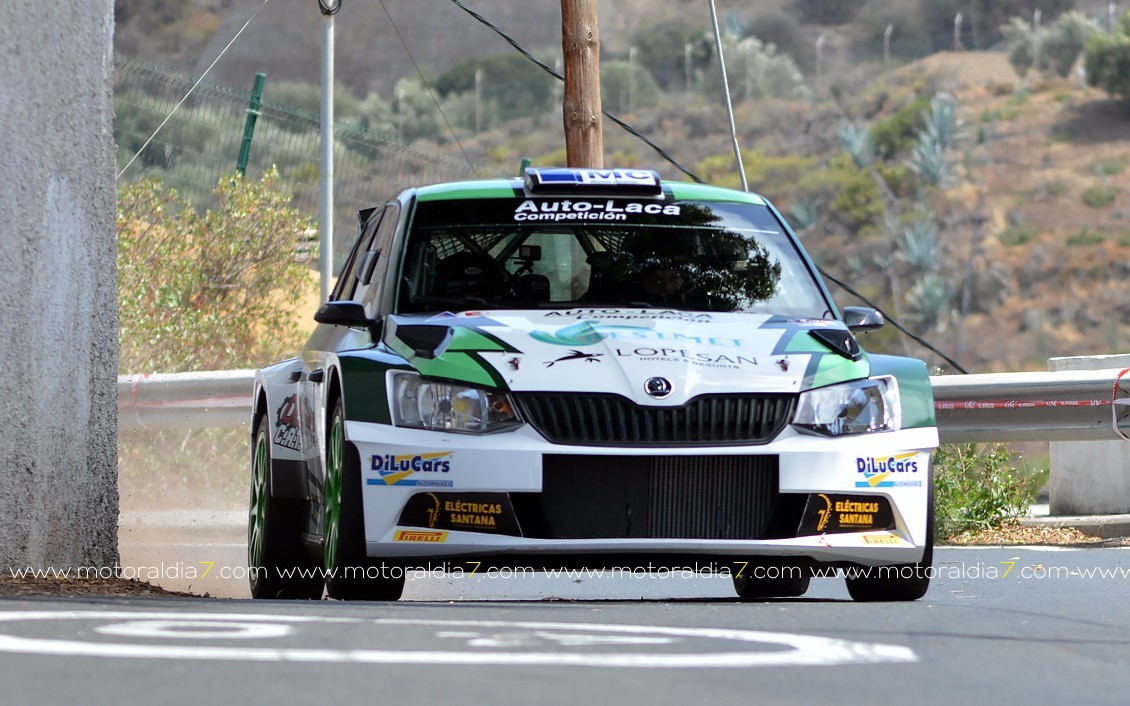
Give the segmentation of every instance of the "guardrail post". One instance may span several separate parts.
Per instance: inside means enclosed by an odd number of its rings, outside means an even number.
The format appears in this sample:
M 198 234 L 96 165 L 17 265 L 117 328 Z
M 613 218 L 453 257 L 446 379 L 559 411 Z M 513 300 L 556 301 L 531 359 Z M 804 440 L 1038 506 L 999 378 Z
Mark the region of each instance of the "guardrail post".
M 1049 510 L 1051 515 L 1120 514 L 1130 512 L 1130 442 L 1116 440 L 1112 441 L 1052 441 L 1050 445 Z M 1107 355 L 1049 358 L 1048 365 L 1051 372 L 1113 369 L 1130 367 L 1130 355 Z M 1116 383 L 1112 382 L 1112 396 Z

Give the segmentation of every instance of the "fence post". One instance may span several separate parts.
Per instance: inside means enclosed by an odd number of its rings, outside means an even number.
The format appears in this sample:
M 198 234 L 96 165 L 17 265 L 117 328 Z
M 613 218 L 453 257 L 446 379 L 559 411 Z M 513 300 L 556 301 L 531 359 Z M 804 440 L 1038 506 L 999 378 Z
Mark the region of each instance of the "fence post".
M 254 131 L 259 112 L 266 74 L 262 73 L 257 73 L 254 81 L 245 123 L 241 146 L 236 169 L 240 176 L 244 176 L 247 168 Z

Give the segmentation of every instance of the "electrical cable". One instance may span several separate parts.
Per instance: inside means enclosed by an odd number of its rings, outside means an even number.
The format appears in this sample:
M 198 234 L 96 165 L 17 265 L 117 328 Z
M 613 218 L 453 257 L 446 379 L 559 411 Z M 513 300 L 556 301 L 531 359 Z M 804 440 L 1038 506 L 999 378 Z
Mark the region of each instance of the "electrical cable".
M 937 355 L 947 362 L 956 370 L 964 374 L 970 373 L 956 361 L 936 348 L 926 340 L 908 330 L 855 289 L 828 273 L 823 268 L 817 267 L 820 274 L 863 302 L 868 306 L 880 312 L 889 323 L 902 333 Z
M 822 275 L 878 312 L 899 331 L 943 359 L 963 374 L 968 374 L 967 370 L 956 361 L 936 348 L 926 340 L 908 330 L 859 292 L 845 283 L 829 274 L 821 268 L 817 268 Z M 534 56 L 514 39 L 486 18 L 468 7 L 459 0 L 450 1 L 482 24 L 496 33 L 521 54 L 558 80 L 564 81 L 563 75 Z M 649 146 L 668 162 L 698 183 L 705 183 L 703 179 L 681 165 L 663 149 L 634 128 L 606 110 L 602 110 L 603 114 L 628 132 Z
M 185 95 L 176 105 L 122 169 L 118 173 L 115 180 L 120 179 L 127 170 L 155 138 L 158 133 L 168 122 L 176 112 L 187 100 L 208 74 L 246 29 L 264 7 L 268 4 L 269 0 L 263 0 L 262 4 L 257 8 L 191 87 Z
M 500 36 L 520 53 L 555 78 L 564 82 L 564 76 L 560 73 L 537 58 L 489 20 L 465 5 L 459 0 L 450 0 L 457 6 Z M 620 127 L 650 147 L 666 161 L 699 184 L 706 182 L 693 172 L 683 166 L 671 156 L 668 152 L 618 117 L 607 110 L 602 109 L 602 114 Z
M 422 83 L 432 99 L 440 115 L 467 162 L 473 173 L 477 173 L 477 169 L 464 148 L 442 108 L 434 92 L 428 83 L 408 46 L 400 32 L 383 0 L 379 1 L 394 31 L 406 52 Z

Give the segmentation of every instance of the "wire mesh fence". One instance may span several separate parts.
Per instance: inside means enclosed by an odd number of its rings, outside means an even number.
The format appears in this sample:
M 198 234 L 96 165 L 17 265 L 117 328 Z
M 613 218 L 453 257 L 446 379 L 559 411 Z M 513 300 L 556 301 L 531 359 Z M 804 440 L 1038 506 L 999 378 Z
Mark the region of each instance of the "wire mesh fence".
M 235 171 L 252 91 L 212 82 L 202 82 L 146 147 L 142 146 L 194 84 L 195 78 L 130 57 L 116 56 L 114 77 L 115 135 L 119 170 L 141 149 L 141 153 L 121 178 L 130 181 L 156 176 L 199 209 L 212 205 L 218 180 Z M 334 131 L 335 263 L 351 243 L 358 209 L 378 204 L 408 185 L 479 177 L 469 164 L 355 126 L 338 124 Z M 319 115 L 264 99 L 260 107 L 246 175 L 253 179 L 272 166 L 276 166 L 298 209 L 315 217 L 319 209 Z

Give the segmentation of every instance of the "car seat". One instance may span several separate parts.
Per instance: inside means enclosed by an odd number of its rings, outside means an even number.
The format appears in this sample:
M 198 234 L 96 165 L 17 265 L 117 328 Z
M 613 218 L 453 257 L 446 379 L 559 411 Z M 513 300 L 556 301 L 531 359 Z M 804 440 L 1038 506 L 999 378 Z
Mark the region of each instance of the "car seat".
M 441 261 L 436 267 L 434 289 L 434 295 L 455 298 L 478 298 L 487 301 L 495 301 L 504 295 L 506 290 L 505 274 L 497 262 L 487 254 L 465 251 L 453 255 Z

